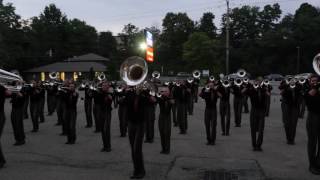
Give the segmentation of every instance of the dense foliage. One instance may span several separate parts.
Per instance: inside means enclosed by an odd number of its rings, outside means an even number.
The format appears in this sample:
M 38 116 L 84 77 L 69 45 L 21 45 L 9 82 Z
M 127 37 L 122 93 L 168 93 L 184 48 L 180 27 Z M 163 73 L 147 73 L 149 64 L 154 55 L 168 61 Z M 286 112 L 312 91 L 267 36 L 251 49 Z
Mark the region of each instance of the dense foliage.
M 48 5 L 37 17 L 25 20 L 15 13 L 15 7 L 11 4 L 4 4 L 0 0 L 0 67 L 10 70 L 15 69 L 22 70 L 41 65 L 63 60 L 70 57 L 92 52 L 112 59 L 109 71 L 116 74 L 121 62 L 127 57 L 134 55 L 143 55 L 143 51 L 138 47 L 144 36 L 143 30 L 130 23 L 124 26 L 123 31 L 117 35 L 119 39 L 111 32 L 100 32 L 80 19 L 70 19 L 57 7 L 53 4 Z M 230 70 L 233 72 L 242 67 L 253 74 L 266 74 L 271 73 L 294 74 L 298 72 L 307 72 L 312 71 L 311 63 L 313 58 L 320 50 L 320 9 L 304 2 L 293 14 L 283 15 L 279 4 L 267 5 L 262 8 L 251 6 L 236 7 L 230 11 Z M 163 19 L 161 31 L 155 27 L 147 28 L 155 35 L 155 63 L 150 66 L 150 70 L 163 68 L 164 72 L 173 71 L 191 71 L 195 69 L 209 69 L 215 73 L 225 72 L 225 39 L 226 15 L 223 15 L 220 29 L 214 23 L 215 15 L 209 12 L 203 14 L 202 18 L 198 21 L 191 20 L 186 13 L 175 13 L 169 12 Z M 298 54 L 300 55 L 298 63 Z

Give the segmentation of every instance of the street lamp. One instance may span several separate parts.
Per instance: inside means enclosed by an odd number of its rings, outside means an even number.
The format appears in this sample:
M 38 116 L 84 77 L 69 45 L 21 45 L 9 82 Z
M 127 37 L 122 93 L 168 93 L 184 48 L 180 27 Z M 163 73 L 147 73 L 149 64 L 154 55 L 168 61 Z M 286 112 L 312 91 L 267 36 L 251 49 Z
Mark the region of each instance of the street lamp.
M 141 50 L 146 50 L 147 48 L 147 44 L 144 42 L 142 42 L 142 44 L 141 42 L 139 46 Z

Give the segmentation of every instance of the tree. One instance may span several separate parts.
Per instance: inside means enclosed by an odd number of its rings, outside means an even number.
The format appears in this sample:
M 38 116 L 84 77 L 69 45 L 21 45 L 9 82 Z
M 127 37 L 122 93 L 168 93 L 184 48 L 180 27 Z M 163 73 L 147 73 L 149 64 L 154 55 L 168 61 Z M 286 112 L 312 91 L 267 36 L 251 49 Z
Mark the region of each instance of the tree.
M 212 12 L 207 12 L 206 14 L 205 12 L 200 20 L 200 23 L 198 29 L 201 33 L 202 32 L 206 33 L 208 37 L 213 38 L 217 37 L 216 36 L 216 31 L 217 29 L 214 23 L 214 18 L 215 18 L 214 14 L 210 13 Z
M 188 41 L 184 43 L 183 48 L 183 57 L 184 61 L 186 61 L 188 65 L 188 71 L 191 71 L 195 69 L 210 69 L 212 73 L 212 71 L 217 72 L 217 70 L 221 70 L 221 66 L 220 65 L 217 54 L 218 50 L 217 43 L 216 41 L 211 39 L 203 32 L 196 32 L 192 34 L 191 34 Z
M 117 44 L 116 40 L 113 35 L 112 32 L 108 31 L 106 32 L 100 32 L 98 38 L 98 51 L 100 55 L 104 56 L 109 58 L 116 55 L 117 49 Z

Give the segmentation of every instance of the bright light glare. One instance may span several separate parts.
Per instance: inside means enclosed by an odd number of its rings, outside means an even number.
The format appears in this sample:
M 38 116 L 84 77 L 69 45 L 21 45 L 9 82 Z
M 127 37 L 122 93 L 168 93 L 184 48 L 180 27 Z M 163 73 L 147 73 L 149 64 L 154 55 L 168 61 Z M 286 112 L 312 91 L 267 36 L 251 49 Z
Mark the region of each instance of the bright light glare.
M 147 49 L 147 44 L 144 42 L 140 44 L 140 49 L 145 50 Z

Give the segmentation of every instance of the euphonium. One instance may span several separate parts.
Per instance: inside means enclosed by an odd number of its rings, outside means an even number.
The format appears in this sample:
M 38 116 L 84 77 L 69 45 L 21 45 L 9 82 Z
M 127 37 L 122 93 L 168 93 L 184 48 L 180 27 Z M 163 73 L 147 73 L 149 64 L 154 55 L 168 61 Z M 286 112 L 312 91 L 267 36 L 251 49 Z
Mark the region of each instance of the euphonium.
M 23 82 L 23 79 L 18 75 L 4 70 L 0 69 L 0 84 L 1 84 L 7 89 L 12 92 L 20 92 L 22 88 L 22 86 L 21 85 L 11 86 L 13 85 L 8 85 L 8 83 L 19 82 Z
M 160 72 L 156 71 L 155 70 L 152 74 L 152 77 L 156 79 L 159 79 L 160 77 Z
M 52 80 L 57 80 L 58 78 L 58 73 L 56 72 L 50 72 L 49 74 L 49 78 Z

